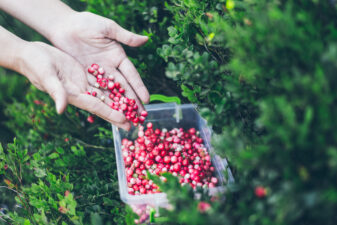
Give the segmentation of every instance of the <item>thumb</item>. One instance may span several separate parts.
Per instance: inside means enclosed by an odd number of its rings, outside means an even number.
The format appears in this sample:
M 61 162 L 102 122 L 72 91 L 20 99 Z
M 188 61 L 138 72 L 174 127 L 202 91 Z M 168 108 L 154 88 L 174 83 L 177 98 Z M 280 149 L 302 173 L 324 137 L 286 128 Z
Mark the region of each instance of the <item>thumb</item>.
M 44 82 L 44 88 L 47 93 L 51 96 L 54 101 L 56 106 L 56 110 L 58 114 L 62 114 L 65 109 L 67 105 L 67 95 L 65 90 L 62 84 L 58 78 L 54 76 L 50 76 L 52 77 L 49 77 L 47 82 Z
M 140 46 L 144 44 L 148 41 L 148 38 L 149 37 L 136 34 L 133 33 L 123 28 L 116 23 L 117 22 L 112 21 L 112 22 L 110 25 L 110 38 L 111 38 L 119 42 L 129 46 L 132 47 L 136 47 Z

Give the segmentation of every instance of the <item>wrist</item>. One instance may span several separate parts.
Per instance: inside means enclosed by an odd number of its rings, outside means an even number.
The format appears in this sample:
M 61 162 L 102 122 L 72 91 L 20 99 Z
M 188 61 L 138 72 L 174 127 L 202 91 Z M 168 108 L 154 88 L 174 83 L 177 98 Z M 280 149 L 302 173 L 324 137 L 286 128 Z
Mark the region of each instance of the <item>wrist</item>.
M 51 26 L 47 26 L 43 34 L 51 43 L 54 43 L 54 40 L 58 38 L 59 36 L 63 36 L 64 34 L 67 30 L 66 28 L 69 26 L 73 26 L 70 21 L 72 20 L 72 18 L 78 14 L 80 13 L 68 7 L 61 13 L 57 13 L 52 21 Z
M 67 17 L 76 12 L 69 7 L 60 0 L 0 0 L 0 9 L 6 12 L 20 20 L 37 31 L 50 40 L 55 34 L 55 30 L 63 25 L 67 24 Z
M 0 52 L 0 66 L 4 67 L 11 70 L 18 72 L 20 72 L 20 65 L 22 61 L 22 57 L 24 49 L 25 49 L 28 42 L 25 41 L 16 36 L 0 26 L 0 43 L 2 44 L 2 48 Z
M 23 39 L 23 42 L 19 44 L 20 48 L 19 50 L 18 50 L 16 55 L 14 56 L 12 61 L 12 65 L 10 69 L 28 78 L 29 74 L 29 69 L 31 61 L 32 58 L 36 57 L 36 56 L 38 53 L 34 51 L 33 43 L 32 42 L 24 41 Z

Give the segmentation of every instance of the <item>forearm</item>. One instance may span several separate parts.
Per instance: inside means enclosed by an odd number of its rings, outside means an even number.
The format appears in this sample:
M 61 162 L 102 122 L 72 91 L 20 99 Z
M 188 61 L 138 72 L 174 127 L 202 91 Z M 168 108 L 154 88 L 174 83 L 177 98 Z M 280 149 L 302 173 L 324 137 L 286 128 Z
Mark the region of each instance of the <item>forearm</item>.
M 69 7 L 60 0 L 0 0 L 0 9 L 8 13 L 14 17 L 20 20 L 28 25 L 50 40 L 54 34 L 53 32 L 57 26 L 64 22 L 69 15 L 75 12 Z
M 22 72 L 20 71 L 21 63 L 21 58 L 22 52 L 24 48 L 27 44 L 27 42 L 19 38 L 2 27 L 0 25 L 0 44 L 1 48 L 0 55 L 0 66 L 19 72 Z

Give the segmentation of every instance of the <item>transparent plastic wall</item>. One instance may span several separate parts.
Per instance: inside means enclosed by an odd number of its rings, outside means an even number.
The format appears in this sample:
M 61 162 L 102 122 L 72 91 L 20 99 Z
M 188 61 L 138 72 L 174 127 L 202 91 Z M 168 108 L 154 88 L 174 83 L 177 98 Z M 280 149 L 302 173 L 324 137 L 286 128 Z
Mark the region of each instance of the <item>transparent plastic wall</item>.
M 213 195 L 219 192 L 224 192 L 224 184 L 234 181 L 232 174 L 228 166 L 227 160 L 221 158 L 214 153 L 210 144 L 211 136 L 211 130 L 207 125 L 205 120 L 201 117 L 192 104 L 178 105 L 174 103 L 165 103 L 163 104 L 153 104 L 145 106 L 148 112 L 148 116 L 145 122 L 145 124 L 152 121 L 154 129 L 158 128 L 161 129 L 165 128 L 169 130 L 175 128 L 179 128 L 188 129 L 193 127 L 200 131 L 200 135 L 212 158 L 212 163 L 215 168 L 215 173 L 219 181 L 219 186 L 210 189 L 210 194 Z M 113 126 L 113 132 L 117 165 L 119 184 L 119 188 L 121 200 L 130 205 L 145 204 L 151 205 L 152 207 L 165 206 L 168 202 L 165 193 L 148 194 L 138 195 L 130 195 L 128 191 L 126 175 L 124 162 L 122 154 L 121 141 L 124 137 L 130 140 L 136 140 L 138 131 L 134 127 L 128 132 Z M 224 175 L 226 174 L 227 180 Z

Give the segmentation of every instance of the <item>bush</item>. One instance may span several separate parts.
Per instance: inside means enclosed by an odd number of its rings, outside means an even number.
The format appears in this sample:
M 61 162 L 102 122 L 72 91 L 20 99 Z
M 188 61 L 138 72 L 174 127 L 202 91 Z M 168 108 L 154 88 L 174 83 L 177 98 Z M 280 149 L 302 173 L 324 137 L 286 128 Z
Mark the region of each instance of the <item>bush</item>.
M 181 187 L 173 176 L 168 176 L 168 182 L 159 184 L 166 193 L 173 207 L 161 210 L 157 223 L 172 224 L 333 224 L 336 219 L 337 186 L 336 181 L 337 165 L 336 120 L 337 106 L 336 80 L 334 73 L 337 68 L 337 10 L 334 1 L 252 0 L 234 0 L 199 1 L 195 0 L 143 1 L 87 0 L 88 10 L 112 18 L 126 28 L 151 37 L 150 43 L 139 49 L 127 49 L 151 92 L 173 95 L 178 91 L 191 102 L 197 104 L 202 114 L 217 133 L 214 137 L 213 144 L 219 154 L 228 157 L 236 179 L 235 184 L 226 184 L 226 195 L 211 197 L 199 189 L 200 198 L 196 200 L 190 187 Z M 32 88 L 24 102 L 14 102 L 6 111 L 12 117 L 7 124 L 15 133 L 17 141 L 6 148 L 0 160 L 1 168 L 8 164 L 8 169 L 2 171 L 7 187 L 22 192 L 24 203 L 17 198 L 20 205 L 30 207 L 9 215 L 19 221 L 47 221 L 51 223 L 75 223 L 95 224 L 113 222 L 118 224 L 132 222 L 133 215 L 118 199 L 117 176 L 110 172 L 115 170 L 115 161 L 111 146 L 111 131 L 105 124 L 99 121 L 93 126 L 85 122 L 87 114 L 70 107 L 64 115 L 57 116 L 48 97 Z M 24 175 L 22 179 L 16 173 L 20 164 Z M 64 196 L 67 189 L 71 194 Z M 42 195 L 37 190 L 44 190 Z
M 166 62 L 157 55 L 156 51 L 159 46 L 166 42 L 168 35 L 166 29 L 170 24 L 172 15 L 167 12 L 164 1 L 149 0 L 145 1 L 129 0 L 124 1 L 116 0 L 108 0 L 104 1 L 96 0 L 81 0 L 87 2 L 89 11 L 106 17 L 114 20 L 123 27 L 136 33 L 146 35 L 150 38 L 145 46 L 138 48 L 131 48 L 124 46 L 128 56 L 135 65 L 142 77 L 146 85 L 152 94 L 158 93 L 170 96 L 181 96 L 176 84 L 165 76 Z
M 52 100 L 45 94 L 32 87 L 27 95 L 24 102 L 15 102 L 7 107 L 7 112 L 11 118 L 7 124 L 14 131 L 17 138 L 13 144 L 9 144 L 4 150 L 0 148 L 0 175 L 9 189 L 6 193 L 15 193 L 17 205 L 23 207 L 18 209 L 12 208 L 8 216 L 18 224 L 79 224 L 124 224 L 126 219 L 132 216 L 120 201 L 119 197 L 115 156 L 112 144 L 112 134 L 110 125 L 98 119 L 93 125 L 86 121 L 88 113 L 80 111 L 72 107 L 68 107 L 66 112 L 61 116 L 57 115 Z
M 336 79 L 333 74 L 336 70 L 336 25 L 337 11 L 333 1 L 234 1 L 200 2 L 192 1 L 177 1 L 168 9 L 175 14 L 172 28 L 169 28 L 170 44 L 162 47 L 159 52 L 168 62 L 167 75 L 181 82 L 184 96 L 203 107 L 201 111 L 208 120 L 220 133 L 213 142 L 219 152 L 229 157 L 230 162 L 236 170 L 236 184 L 228 186 L 226 201 L 215 202 L 208 213 L 200 213 L 196 223 L 201 224 L 205 221 L 209 224 L 333 224 L 335 219 L 337 189 L 332 177 L 336 176 L 336 133 L 334 129 L 337 121 L 334 116 L 336 112 Z M 196 202 L 188 196 L 183 197 L 179 196 L 177 211 L 163 213 L 174 223 L 188 223 L 189 212 L 197 210 Z M 260 198 L 253 192 L 257 186 L 266 191 L 266 196 Z

